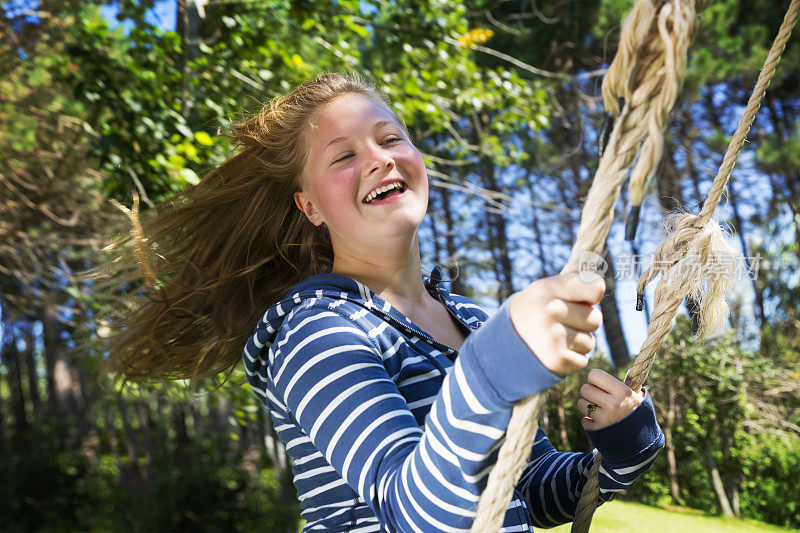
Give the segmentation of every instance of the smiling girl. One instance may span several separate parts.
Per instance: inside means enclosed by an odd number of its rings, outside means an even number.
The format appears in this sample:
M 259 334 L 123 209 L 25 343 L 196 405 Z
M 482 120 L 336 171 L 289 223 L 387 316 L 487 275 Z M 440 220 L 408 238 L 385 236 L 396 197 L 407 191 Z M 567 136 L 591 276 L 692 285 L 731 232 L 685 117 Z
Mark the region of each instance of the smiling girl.
M 601 277 L 588 284 L 576 275 L 546 277 L 515 294 L 490 317 L 474 301 L 447 291 L 436 267 L 429 277 L 422 274 L 417 231 L 427 211 L 428 180 L 424 163 L 405 126 L 384 95 L 357 77 L 328 74 L 302 84 L 286 97 L 272 101 L 259 114 L 234 129 L 241 151 L 192 189 L 159 207 L 143 229 L 167 260 L 154 266 L 154 274 L 172 279 L 155 291 L 115 343 L 114 359 L 125 376 L 199 377 L 233 369 L 242 355 L 249 385 L 270 411 L 275 428 L 291 458 L 306 531 L 462 531 L 470 528 L 481 492 L 495 460 L 515 402 L 543 390 L 585 367 L 602 317 L 595 307 L 606 289 Z M 650 467 L 664 441 L 648 393 L 636 394 L 609 374 L 593 369 L 577 400 L 589 439 L 604 456 L 600 480 L 602 498 L 607 501 Z M 504 531 L 531 531 L 533 526 L 549 527 L 572 520 L 593 454 L 557 452 L 540 429 L 504 520 Z

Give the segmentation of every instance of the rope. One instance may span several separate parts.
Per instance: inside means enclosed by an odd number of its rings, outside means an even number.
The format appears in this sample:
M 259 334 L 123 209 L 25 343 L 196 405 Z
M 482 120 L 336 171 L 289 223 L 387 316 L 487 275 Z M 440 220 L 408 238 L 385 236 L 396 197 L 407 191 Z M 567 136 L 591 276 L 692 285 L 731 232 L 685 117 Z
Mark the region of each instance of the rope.
M 567 264 L 561 273 L 581 271 L 581 265 L 600 255 L 613 222 L 614 210 L 623 183 L 643 141 L 662 130 L 678 92 L 683 75 L 675 70 L 684 68 L 686 51 L 688 47 L 686 25 L 695 18 L 690 0 L 659 1 L 659 12 L 653 8 L 649 0 L 637 0 L 637 8 L 626 23 L 626 35 L 634 30 L 633 24 L 643 19 L 642 13 L 650 13 L 651 18 L 658 16 L 658 20 L 651 21 L 645 34 L 651 39 L 660 39 L 664 32 L 670 35 L 669 46 L 665 47 L 673 57 L 670 61 L 671 71 L 662 64 L 656 68 L 644 68 L 639 70 L 640 75 L 631 76 L 625 89 L 630 100 L 616 120 L 582 211 L 578 234 Z M 545 393 L 524 399 L 514 407 L 503 444 L 500 449 L 497 462 L 491 471 L 477 508 L 477 515 L 470 531 L 483 533 L 499 530 L 516 483 L 529 456 L 538 425 L 537 421 L 538 413 L 545 400 Z M 656 43 L 640 47 L 631 55 L 638 61 L 657 62 Z
M 729 269 L 719 272 L 719 260 L 732 254 L 725 241 L 720 227 L 710 218 L 719 202 L 738 154 L 796 20 L 800 0 L 793 0 L 760 75 L 758 82 L 700 215 L 676 215 L 668 220 L 669 237 L 657 248 L 654 264 L 640 279 L 638 290 L 642 294 L 645 284 L 660 272 L 663 276 L 656 289 L 655 307 L 647 338 L 624 382 L 634 390 L 639 390 L 651 367 L 657 350 L 670 328 L 675 313 L 685 297 L 702 298 L 700 335 L 709 335 L 723 319 L 727 310 L 723 295 L 731 277 Z M 659 2 L 660 9 L 649 10 L 646 5 L 635 8 L 625 25 L 631 33 L 635 20 L 639 25 L 647 13 L 658 13 L 657 32 L 665 54 L 664 69 L 654 73 L 664 77 L 659 84 L 649 78 L 637 80 L 635 64 L 626 88 L 626 104 L 614 126 L 583 209 L 577 240 L 562 273 L 578 271 L 587 251 L 599 255 L 613 221 L 614 207 L 628 169 L 642 144 L 649 160 L 661 150 L 646 138 L 662 136 L 667 114 L 673 105 L 679 90 L 689 42 L 694 32 L 694 3 L 690 0 Z M 501 526 L 511 494 L 528 457 L 538 424 L 536 418 L 545 398 L 543 393 L 523 400 L 514 408 L 505 438 L 480 500 L 471 532 L 497 531 Z M 597 452 L 577 509 L 572 531 L 582 533 L 588 531 L 599 497 L 598 473 L 602 458 Z M 657 46 L 654 39 L 637 47 L 636 58 L 648 56 L 648 51 Z M 665 259 L 668 267 L 661 267 L 656 258 Z M 643 175 L 646 162 L 633 175 Z M 619 113 L 614 101 L 610 107 L 612 114 Z M 651 105 L 659 110 L 658 114 L 647 113 Z M 619 85 L 609 84 L 612 96 Z M 653 21 L 646 36 L 653 35 Z M 629 59 L 623 58 L 619 64 L 630 64 Z M 697 268 L 705 275 L 697 276 Z M 636 0 L 640 4 L 649 0 Z
M 644 199 L 648 182 L 655 173 L 663 152 L 668 114 L 682 84 L 688 47 L 693 39 L 696 28 L 696 20 L 693 3 L 686 1 L 673 3 L 662 0 L 655 0 L 656 5 L 649 1 L 637 2 L 623 23 L 618 50 L 603 80 L 602 93 L 604 105 L 612 120 L 619 115 L 619 100 L 623 99 L 629 104 L 637 99 L 637 92 L 647 94 L 647 84 L 668 83 L 664 91 L 646 107 L 648 131 L 640 150 L 639 156 L 628 183 L 629 200 L 631 207 L 626 224 L 626 240 L 633 240 L 638 222 L 639 209 Z
M 656 250 L 653 263 L 638 281 L 637 293 L 642 295 L 648 282 L 660 272 L 661 278 L 656 288 L 654 309 L 647 337 L 633 365 L 626 374 L 625 383 L 634 391 L 640 390 L 649 373 L 658 350 L 671 327 L 673 319 L 684 298 L 688 297 L 700 302 L 701 325 L 697 333 L 701 339 L 710 336 L 721 324 L 727 314 L 727 305 L 724 298 L 726 290 L 732 280 L 732 261 L 733 251 L 725 241 L 721 228 L 711 218 L 721 199 L 732 170 L 797 19 L 800 8 L 800 0 L 792 0 L 751 95 L 744 113 L 731 140 L 721 165 L 699 215 L 685 214 L 673 214 L 665 220 L 668 236 Z M 581 497 L 571 532 L 587 532 L 599 498 L 599 488 L 587 482 Z M 600 453 L 595 456 L 595 470 L 599 470 Z

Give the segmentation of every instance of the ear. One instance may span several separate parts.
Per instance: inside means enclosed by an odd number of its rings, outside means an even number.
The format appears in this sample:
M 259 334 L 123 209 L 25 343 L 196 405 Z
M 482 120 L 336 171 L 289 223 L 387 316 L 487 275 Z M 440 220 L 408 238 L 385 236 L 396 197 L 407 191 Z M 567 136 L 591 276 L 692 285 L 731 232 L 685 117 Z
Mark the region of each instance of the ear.
M 322 217 L 304 191 L 299 191 L 294 193 L 294 199 L 297 206 L 306 216 L 310 222 L 316 226 L 318 226 L 323 223 Z

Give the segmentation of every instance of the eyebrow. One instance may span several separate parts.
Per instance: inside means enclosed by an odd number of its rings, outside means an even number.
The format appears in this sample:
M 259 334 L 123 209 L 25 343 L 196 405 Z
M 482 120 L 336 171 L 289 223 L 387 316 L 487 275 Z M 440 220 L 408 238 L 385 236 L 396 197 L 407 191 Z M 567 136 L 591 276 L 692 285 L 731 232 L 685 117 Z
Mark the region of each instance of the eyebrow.
M 374 123 L 373 130 L 381 129 L 380 128 L 389 124 L 394 124 L 394 121 L 390 120 L 385 120 Z M 342 142 L 348 138 L 347 136 L 340 136 L 330 141 L 323 149 L 323 151 L 333 144 L 338 142 Z

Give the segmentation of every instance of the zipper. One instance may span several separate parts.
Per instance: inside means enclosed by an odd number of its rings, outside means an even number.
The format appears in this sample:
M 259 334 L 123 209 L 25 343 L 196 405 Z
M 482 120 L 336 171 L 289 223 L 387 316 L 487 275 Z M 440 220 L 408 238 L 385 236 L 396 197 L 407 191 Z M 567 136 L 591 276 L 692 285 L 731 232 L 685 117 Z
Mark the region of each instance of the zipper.
M 445 353 L 457 354 L 457 351 L 437 341 L 427 334 L 407 324 L 400 321 L 391 315 L 387 313 L 385 315 L 389 320 L 405 329 L 414 333 L 424 338 Z
M 406 323 L 400 321 L 389 313 L 381 313 L 391 322 L 410 332 L 420 336 L 428 341 L 447 356 L 452 362 L 458 354 L 458 351 L 437 341 L 425 332 L 421 331 Z M 467 326 L 462 321 L 450 308 L 447 304 L 439 291 L 434 286 L 435 296 L 444 306 L 447 310 L 456 320 L 461 327 Z M 434 360 L 433 361 L 437 366 L 441 366 Z M 468 330 L 465 335 L 469 334 Z M 439 368 L 443 371 L 445 369 Z M 432 292 L 429 290 L 429 294 Z

